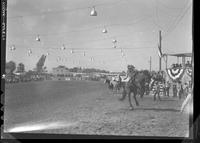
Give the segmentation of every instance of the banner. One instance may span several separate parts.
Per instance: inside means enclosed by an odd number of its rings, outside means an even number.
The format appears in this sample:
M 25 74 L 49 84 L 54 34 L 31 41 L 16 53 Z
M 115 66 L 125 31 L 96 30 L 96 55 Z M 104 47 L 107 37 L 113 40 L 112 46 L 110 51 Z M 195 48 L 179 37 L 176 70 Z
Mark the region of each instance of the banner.
M 172 69 L 167 69 L 167 73 L 170 78 L 174 81 L 180 80 L 182 77 L 184 73 L 184 69 L 182 68 L 170 68 Z

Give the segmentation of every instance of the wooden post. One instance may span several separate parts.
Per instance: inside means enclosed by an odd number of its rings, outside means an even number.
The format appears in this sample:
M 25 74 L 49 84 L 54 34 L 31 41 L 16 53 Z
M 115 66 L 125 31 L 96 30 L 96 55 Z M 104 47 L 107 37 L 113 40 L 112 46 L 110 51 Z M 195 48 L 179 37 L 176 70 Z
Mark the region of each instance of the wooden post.
M 151 59 L 151 55 L 150 57 L 150 62 L 149 60 L 150 64 L 150 73 L 151 71 L 151 61 L 152 63 Z
M 167 64 L 168 60 L 168 56 L 166 54 L 166 70 L 168 68 Z

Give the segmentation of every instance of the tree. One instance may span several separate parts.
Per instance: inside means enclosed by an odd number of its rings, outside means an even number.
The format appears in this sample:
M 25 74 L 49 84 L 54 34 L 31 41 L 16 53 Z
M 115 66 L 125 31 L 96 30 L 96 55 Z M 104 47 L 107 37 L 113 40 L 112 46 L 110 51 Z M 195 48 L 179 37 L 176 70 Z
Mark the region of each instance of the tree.
M 40 73 L 43 71 L 43 68 L 46 58 L 45 54 L 44 56 L 43 54 L 37 63 L 36 66 L 36 70 L 39 74 Z
M 10 61 L 6 63 L 6 67 L 7 73 L 11 73 L 11 74 L 15 71 L 16 67 L 16 63 L 14 61 Z
M 71 72 L 76 72 L 81 71 L 81 68 L 77 67 L 74 67 L 68 70 Z
M 25 65 L 23 63 L 19 63 L 17 68 L 17 72 L 22 73 L 25 71 Z

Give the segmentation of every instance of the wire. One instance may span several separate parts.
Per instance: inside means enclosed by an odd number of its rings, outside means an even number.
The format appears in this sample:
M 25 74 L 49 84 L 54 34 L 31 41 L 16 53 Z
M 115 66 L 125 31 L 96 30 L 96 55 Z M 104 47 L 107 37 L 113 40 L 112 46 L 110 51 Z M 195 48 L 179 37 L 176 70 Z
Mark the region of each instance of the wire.
M 77 30 L 73 30 L 64 32 L 52 33 L 44 34 L 46 33 L 40 33 L 39 35 L 45 37 L 43 36 L 47 36 L 54 35 L 52 36 L 65 34 L 76 32 L 87 31 L 91 31 L 93 29 L 99 29 L 104 27 L 102 26 L 95 26 L 95 27 L 83 29 Z M 149 20 L 147 19 L 151 18 L 150 15 L 147 15 L 141 18 L 137 18 L 139 19 L 133 21 L 133 22 L 121 24 L 120 23 L 116 24 L 109 24 L 104 26 L 108 28 L 109 27 L 117 26 L 121 26 L 125 25 L 130 26 L 128 25 L 132 26 L 141 22 L 145 20 Z M 19 36 L 33 36 L 38 35 L 38 32 L 37 34 L 28 34 L 16 35 Z M 62 35 L 64 36 L 66 35 Z
M 73 50 L 71 49 L 76 50 L 113 50 L 113 48 L 69 48 L 66 50 Z M 123 45 L 119 47 L 123 47 L 123 49 L 127 49 L 131 50 L 138 49 L 142 49 L 155 48 L 155 46 L 147 46 L 132 48 L 125 48 L 127 47 L 131 47 L 131 45 L 127 46 L 126 45 Z M 43 50 L 47 49 L 45 50 L 56 49 L 61 49 L 59 48 L 46 48 Z M 18 44 L 14 45 L 18 47 L 19 47 L 23 45 Z M 120 50 L 122 48 L 115 48 Z M 132 47 L 136 47 L 134 46 L 132 45 Z M 64 49 L 63 51 L 65 51 Z
M 6 17 L 9 19 L 18 18 L 27 17 L 38 16 L 51 14 L 66 13 L 72 12 L 75 11 L 85 9 L 89 9 L 93 7 L 80 7 L 78 8 L 77 8 L 65 10 L 50 11 L 37 13 L 27 15 L 21 16 L 22 15 L 16 16 Z M 117 4 L 120 2 L 123 2 L 120 0 L 116 2 L 108 3 L 96 4 L 95 7 L 100 6 Z
M 171 15 L 168 9 L 168 11 L 165 11 L 166 9 L 163 9 L 163 7 L 159 7 L 159 2 L 157 6 L 158 6 L 157 9 L 159 9 L 159 13 L 161 13 L 162 12 L 162 14 L 164 14 L 166 16 L 170 18 L 177 17 L 177 14 L 172 14 L 172 13 L 175 13 L 175 12 L 172 12 Z M 182 10 L 182 9 L 181 10 Z M 177 13 L 177 12 L 176 13 Z
M 157 0 L 154 0 L 155 4 L 154 8 L 155 8 L 154 16 L 153 19 L 153 23 L 159 28 L 163 31 L 164 31 L 162 26 L 161 26 L 157 23 L 158 19 L 158 11 L 157 4 Z
M 121 34 L 113 36 L 108 36 L 107 38 L 93 39 L 92 41 L 92 39 L 80 42 L 69 42 L 64 44 L 67 45 L 79 44 L 82 43 L 80 44 L 87 43 L 92 43 L 93 42 L 106 40 L 113 39 L 113 37 L 123 37 L 130 36 L 130 33 L 126 34 Z M 151 42 L 154 40 L 150 41 L 131 41 L 134 42 L 144 42 L 142 43 L 147 42 Z M 56 44 L 54 43 L 49 43 L 48 41 L 48 44 L 58 46 L 57 42 Z M 60 48 L 55 48 L 58 49 Z M 11 45 L 13 45 L 12 43 Z M 14 45 L 16 45 L 15 43 Z
M 159 3 L 164 7 L 171 10 L 181 10 L 185 8 L 185 6 L 181 7 L 183 8 L 178 8 L 170 7 L 160 1 L 157 2 Z M 183 4 L 185 5 L 188 1 L 189 0 L 185 0 L 187 1 Z
M 174 22 L 174 24 L 169 26 L 169 28 L 167 30 L 166 34 L 162 36 L 166 38 L 177 26 L 187 13 L 191 7 L 193 5 L 190 4 L 183 13 L 182 13 L 178 16 Z M 174 26 L 173 27 L 173 25 L 174 25 Z

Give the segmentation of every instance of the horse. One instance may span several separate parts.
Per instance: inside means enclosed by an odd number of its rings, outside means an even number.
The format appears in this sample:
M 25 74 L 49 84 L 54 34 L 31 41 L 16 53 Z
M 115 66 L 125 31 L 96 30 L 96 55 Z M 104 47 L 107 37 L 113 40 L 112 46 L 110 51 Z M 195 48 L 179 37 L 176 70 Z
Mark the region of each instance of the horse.
M 120 91 L 121 87 L 121 82 L 115 78 L 110 79 L 112 80 L 106 79 L 104 83 L 107 83 L 108 84 L 108 88 L 112 90 L 113 92 L 116 91 L 116 92 Z
M 133 93 L 133 95 L 136 105 L 139 106 L 139 102 L 137 101 L 136 96 L 137 95 L 139 94 L 141 97 L 142 98 L 144 94 L 145 90 L 145 82 L 147 82 L 149 77 L 144 73 L 146 72 L 137 72 L 135 75 L 134 79 L 130 79 L 130 81 L 128 82 L 122 82 L 121 87 L 122 85 L 123 90 L 122 97 L 118 100 L 123 101 L 125 98 L 127 94 L 129 99 L 130 110 L 133 110 L 134 109 L 131 101 L 131 93 Z
M 144 78 L 145 78 L 144 82 L 142 86 L 143 86 L 144 93 L 141 94 L 141 97 L 142 99 L 144 94 L 149 95 L 150 91 L 149 86 L 151 79 L 152 76 L 151 75 L 149 71 L 148 70 L 144 70 L 139 72 L 144 74 Z
M 111 90 L 113 90 L 114 86 L 113 88 L 113 84 L 110 83 L 112 82 L 108 79 L 107 79 L 103 82 L 106 84 L 108 84 L 108 88 Z

